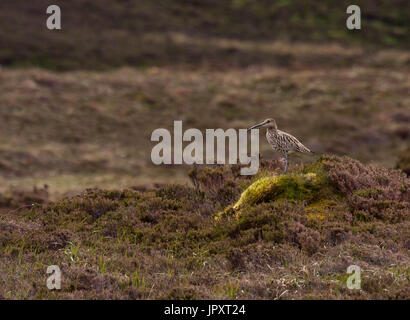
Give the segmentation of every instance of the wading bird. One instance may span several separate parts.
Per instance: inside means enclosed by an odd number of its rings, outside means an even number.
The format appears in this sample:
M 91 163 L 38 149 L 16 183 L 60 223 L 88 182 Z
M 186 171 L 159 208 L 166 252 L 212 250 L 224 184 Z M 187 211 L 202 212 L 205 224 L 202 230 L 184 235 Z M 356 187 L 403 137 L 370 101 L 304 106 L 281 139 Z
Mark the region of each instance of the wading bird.
M 260 127 L 267 127 L 266 136 L 267 140 L 270 145 L 274 151 L 279 151 L 284 157 L 286 162 L 284 171 L 286 174 L 289 164 L 289 153 L 295 152 L 308 153 L 314 153 L 303 145 L 298 139 L 291 135 L 278 129 L 275 119 L 269 118 L 262 122 L 251 127 L 247 131 Z

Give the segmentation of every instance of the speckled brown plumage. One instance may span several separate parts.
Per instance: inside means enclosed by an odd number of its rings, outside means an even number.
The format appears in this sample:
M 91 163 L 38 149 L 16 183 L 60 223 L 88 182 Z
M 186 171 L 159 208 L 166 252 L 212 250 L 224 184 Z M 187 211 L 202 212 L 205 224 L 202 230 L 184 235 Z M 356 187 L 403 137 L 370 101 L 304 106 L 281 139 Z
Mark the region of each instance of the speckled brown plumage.
M 298 139 L 286 132 L 279 130 L 274 119 L 269 118 L 262 122 L 249 128 L 248 131 L 255 128 L 262 127 L 262 126 L 267 127 L 266 136 L 268 142 L 271 146 L 273 150 L 282 153 L 285 158 L 286 162 L 285 168 L 285 172 L 287 171 L 289 163 L 288 154 L 294 152 L 308 153 L 312 153 L 312 151 L 303 145 Z

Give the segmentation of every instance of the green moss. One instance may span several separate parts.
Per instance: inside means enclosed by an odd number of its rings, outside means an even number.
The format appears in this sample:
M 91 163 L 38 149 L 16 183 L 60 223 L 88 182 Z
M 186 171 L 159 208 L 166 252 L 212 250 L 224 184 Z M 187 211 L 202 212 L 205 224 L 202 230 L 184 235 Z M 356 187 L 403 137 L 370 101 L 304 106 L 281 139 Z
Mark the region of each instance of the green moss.
M 323 222 L 328 217 L 331 215 L 331 209 L 337 205 L 337 202 L 333 200 L 325 199 L 313 203 L 306 207 L 305 209 L 309 222 L 311 222 L 315 224 L 319 224 Z
M 321 184 L 315 173 L 309 173 L 305 174 L 292 174 L 280 176 L 265 177 L 256 181 L 247 188 L 242 194 L 239 200 L 232 208 L 235 212 L 247 206 L 255 205 L 263 202 L 267 202 L 282 199 L 299 202 L 302 201 L 307 201 L 309 202 L 315 199 L 315 195 L 320 189 Z M 232 209 L 228 208 L 224 211 L 228 211 Z
M 272 199 L 284 191 L 279 184 L 279 177 L 275 176 L 273 177 L 268 177 L 262 178 L 258 180 L 249 186 L 242 194 L 239 200 L 233 207 L 234 210 L 238 210 L 247 205 L 257 204 L 261 202 L 267 202 Z
M 223 211 L 216 214 L 215 219 L 218 220 L 224 217 L 230 217 L 234 216 L 238 218 L 250 208 L 257 206 L 262 203 L 275 203 L 283 202 L 287 203 L 292 202 L 296 204 L 305 204 L 307 207 L 306 212 L 308 215 L 310 222 L 322 222 L 334 206 L 341 201 L 344 196 L 339 194 L 330 182 L 327 176 L 327 170 L 333 161 L 333 157 L 329 156 L 322 156 L 318 161 L 299 170 L 294 173 L 283 175 L 265 176 L 261 175 L 257 176 L 255 181 L 244 190 L 236 203 L 225 208 Z

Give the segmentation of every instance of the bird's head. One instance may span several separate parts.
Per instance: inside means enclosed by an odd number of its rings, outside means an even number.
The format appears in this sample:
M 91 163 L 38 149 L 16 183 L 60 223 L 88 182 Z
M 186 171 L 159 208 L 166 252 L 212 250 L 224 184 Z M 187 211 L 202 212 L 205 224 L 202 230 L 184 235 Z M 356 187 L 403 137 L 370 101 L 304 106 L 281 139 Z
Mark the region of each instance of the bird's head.
M 272 118 L 268 118 L 260 123 L 253 126 L 247 129 L 249 131 L 256 128 L 261 127 L 266 127 L 270 128 L 277 129 L 277 126 L 275 120 Z

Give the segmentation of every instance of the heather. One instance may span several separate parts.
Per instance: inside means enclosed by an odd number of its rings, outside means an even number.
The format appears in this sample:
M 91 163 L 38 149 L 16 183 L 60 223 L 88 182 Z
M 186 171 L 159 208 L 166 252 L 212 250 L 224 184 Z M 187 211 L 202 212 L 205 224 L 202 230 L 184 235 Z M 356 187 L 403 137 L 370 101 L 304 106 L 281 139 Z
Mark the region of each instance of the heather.
M 276 161 L 262 161 L 261 171 L 254 177 L 239 176 L 239 166 L 197 166 L 187 173 L 192 181 L 188 184 L 168 184 L 147 188 L 132 188 L 121 190 L 89 189 L 77 195 L 52 202 L 47 199 L 47 189 L 37 189 L 29 193 L 10 193 L 1 195 L 0 228 L 2 298 L 46 299 L 204 299 L 409 299 L 409 186 L 410 180 L 403 172 L 364 164 L 350 158 L 325 155 L 313 163 L 296 167 L 285 175 L 281 174 L 281 164 Z M 50 291 L 45 287 L 47 265 L 58 264 L 63 272 L 62 290 Z M 346 287 L 347 267 L 352 264 L 362 267 L 362 290 L 350 290 Z
M 382 1 L 360 0 L 362 30 L 348 30 L 346 8 L 352 1 L 314 0 L 137 0 L 61 1 L 62 30 L 46 29 L 48 0 L 0 0 L 0 299 L 409 299 L 409 278 L 410 66 L 409 0 Z M 275 118 L 279 128 L 295 136 L 316 154 L 292 155 L 288 174 L 283 174 L 283 159 L 270 148 L 261 129 L 259 144 L 260 170 L 256 176 L 240 176 L 240 165 L 153 165 L 151 133 L 160 127 L 172 131 L 174 120 L 182 120 L 184 129 L 245 129 L 266 118 Z M 62 272 L 62 289 L 54 292 L 46 288 L 47 266 L 58 265 Z M 353 263 L 362 269 L 362 290 L 351 290 L 346 287 L 347 267 Z

